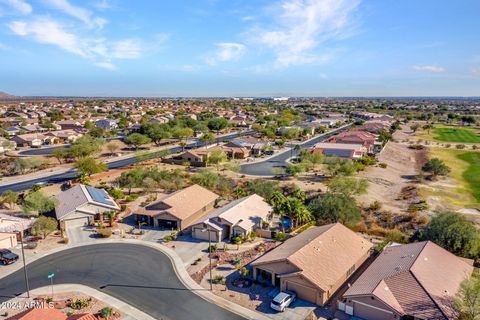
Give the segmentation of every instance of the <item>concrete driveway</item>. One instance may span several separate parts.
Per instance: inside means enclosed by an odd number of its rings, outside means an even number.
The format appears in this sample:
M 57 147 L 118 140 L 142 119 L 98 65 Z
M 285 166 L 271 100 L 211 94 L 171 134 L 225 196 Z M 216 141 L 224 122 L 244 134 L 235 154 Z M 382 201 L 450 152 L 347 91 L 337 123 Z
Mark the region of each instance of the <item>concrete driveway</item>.
M 69 240 L 69 243 L 74 244 L 88 243 L 89 242 L 95 241 L 95 229 L 91 227 L 77 226 L 73 227 L 69 227 L 66 229 L 66 233 Z

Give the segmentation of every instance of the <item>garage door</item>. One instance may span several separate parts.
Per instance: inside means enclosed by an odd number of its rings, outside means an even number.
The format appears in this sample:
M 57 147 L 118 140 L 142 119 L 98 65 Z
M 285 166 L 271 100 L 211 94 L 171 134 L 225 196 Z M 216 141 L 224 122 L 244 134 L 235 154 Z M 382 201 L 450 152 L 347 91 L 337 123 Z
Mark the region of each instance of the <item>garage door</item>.
M 286 281 L 286 289 L 292 291 L 293 291 L 297 294 L 298 298 L 311 302 L 316 304 L 316 290 L 299 284 L 288 281 Z
M 87 217 L 83 217 L 81 218 L 65 220 L 65 228 L 71 228 L 82 227 L 86 225 L 88 225 L 88 219 Z
M 175 230 L 173 229 L 178 229 L 178 225 L 176 220 L 158 219 L 158 227 L 161 228 L 170 229 Z
M 208 241 L 208 232 L 202 232 L 203 229 L 201 228 L 193 228 L 192 233 L 194 238 L 197 239 L 204 240 Z M 217 237 L 217 235 L 218 233 L 214 231 L 210 231 L 210 235 L 212 243 L 213 242 L 218 242 Z
M 384 320 L 393 319 L 393 314 L 390 312 L 377 307 L 371 306 L 366 305 L 366 304 L 354 302 L 353 311 L 353 315 L 360 318 L 372 320 Z

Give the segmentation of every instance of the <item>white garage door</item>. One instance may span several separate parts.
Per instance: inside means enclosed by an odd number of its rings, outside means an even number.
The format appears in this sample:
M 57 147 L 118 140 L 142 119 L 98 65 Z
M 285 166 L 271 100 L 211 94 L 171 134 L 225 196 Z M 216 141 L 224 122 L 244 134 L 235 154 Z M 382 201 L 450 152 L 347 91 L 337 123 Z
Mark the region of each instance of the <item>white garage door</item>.
M 73 219 L 67 220 L 65 220 L 65 227 L 66 229 L 70 228 L 74 228 L 81 227 L 88 225 L 88 219 L 87 217 L 84 217 L 80 218 Z
M 192 233 L 192 235 L 194 238 L 208 241 L 208 236 L 209 238 L 208 232 L 202 232 L 203 229 L 201 228 L 193 228 Z M 211 243 L 212 242 L 218 242 L 217 237 L 217 232 L 210 230 Z

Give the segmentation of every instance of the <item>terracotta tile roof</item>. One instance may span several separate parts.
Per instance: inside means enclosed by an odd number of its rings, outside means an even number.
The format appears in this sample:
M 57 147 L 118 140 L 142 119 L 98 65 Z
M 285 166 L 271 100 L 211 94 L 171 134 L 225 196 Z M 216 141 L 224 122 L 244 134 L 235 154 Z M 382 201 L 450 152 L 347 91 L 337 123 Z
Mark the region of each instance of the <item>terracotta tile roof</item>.
M 460 283 L 473 272 L 473 267 L 464 261 L 432 242 L 428 241 L 388 247 L 380 255 L 345 293 L 345 297 L 364 295 L 374 295 L 396 310 L 401 314 L 416 316 L 429 319 L 456 319 L 451 307 L 451 300 L 458 290 Z
M 88 314 L 87 313 L 83 314 L 78 314 L 70 316 L 67 320 L 98 320 L 98 318 L 92 314 Z
M 56 309 L 52 308 L 32 308 L 6 319 L 7 320 L 67 320 L 67 316 L 60 311 Z
M 185 219 L 217 199 L 220 196 L 196 184 L 175 192 L 151 204 L 144 208 L 140 208 L 134 213 L 144 215 L 155 216 L 165 212 L 181 220 Z M 159 204 L 163 204 L 169 207 L 165 209 L 155 209 L 153 208 Z
M 339 223 L 311 228 L 288 240 L 273 250 L 269 252 L 252 263 L 252 265 L 258 265 L 278 261 L 283 261 L 287 260 L 298 268 L 303 276 L 323 290 L 327 291 L 341 279 L 353 265 L 357 263 L 374 245 L 346 227 Z

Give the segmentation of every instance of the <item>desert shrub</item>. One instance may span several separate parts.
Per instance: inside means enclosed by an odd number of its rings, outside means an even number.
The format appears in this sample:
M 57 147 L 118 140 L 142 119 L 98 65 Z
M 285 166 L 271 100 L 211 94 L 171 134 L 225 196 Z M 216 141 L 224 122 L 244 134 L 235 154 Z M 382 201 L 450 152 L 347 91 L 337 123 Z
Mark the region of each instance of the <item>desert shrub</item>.
M 365 222 L 362 221 L 351 227 L 351 230 L 355 232 L 366 233 L 367 233 L 368 229 L 367 224 L 366 226 Z
M 217 275 L 212 279 L 212 283 L 215 284 L 225 284 L 226 280 L 224 276 L 220 275 Z
M 456 147 L 456 149 L 465 149 L 466 146 L 463 144 L 458 144 L 454 147 Z
M 382 207 L 382 203 L 377 200 L 375 200 L 375 201 L 371 203 L 368 209 L 372 210 L 373 211 L 377 211 L 381 209 Z
M 424 202 L 423 201 L 418 203 L 412 204 L 410 204 L 407 210 L 410 213 L 417 212 L 421 211 L 426 210 L 428 209 L 428 205 Z
M 107 238 L 111 237 L 112 233 L 111 229 L 103 228 L 101 228 L 97 230 L 97 234 L 101 236 L 103 238 Z
M 473 145 L 472 148 L 473 150 L 477 150 L 479 147 L 477 145 Z
M 387 164 L 385 163 L 379 163 L 379 167 L 382 168 L 387 168 Z
M 69 242 L 69 238 L 68 237 L 64 237 L 62 240 L 62 241 L 64 244 L 68 244 Z
M 386 231 L 386 236 L 387 240 L 394 242 L 401 243 L 408 243 L 410 236 L 397 229 L 394 229 Z
M 86 308 L 90 305 L 90 300 L 86 299 L 76 299 L 70 303 L 70 307 L 75 310 L 80 310 Z
M 117 188 L 113 188 L 107 192 L 115 199 L 124 199 L 125 197 L 125 195 L 123 191 Z
M 374 250 L 374 254 L 375 253 L 377 254 L 383 251 L 385 247 L 389 244 L 389 241 L 387 240 L 375 246 Z
M 287 234 L 284 232 L 276 232 L 275 235 L 275 240 L 278 241 L 282 241 L 282 242 L 286 240 L 287 238 Z
M 213 245 L 210 245 L 207 249 L 209 253 L 213 253 L 217 252 L 218 248 L 219 247 L 215 244 L 211 244 Z
M 134 201 L 134 200 L 138 199 L 140 195 L 138 194 L 131 194 L 127 196 L 125 200 L 128 202 Z

